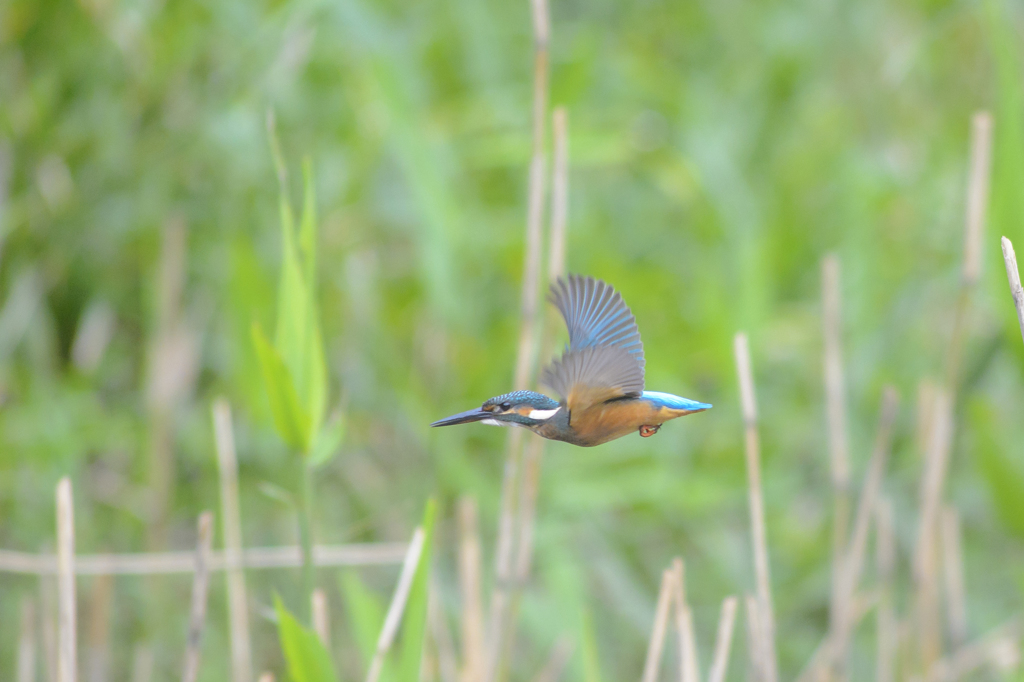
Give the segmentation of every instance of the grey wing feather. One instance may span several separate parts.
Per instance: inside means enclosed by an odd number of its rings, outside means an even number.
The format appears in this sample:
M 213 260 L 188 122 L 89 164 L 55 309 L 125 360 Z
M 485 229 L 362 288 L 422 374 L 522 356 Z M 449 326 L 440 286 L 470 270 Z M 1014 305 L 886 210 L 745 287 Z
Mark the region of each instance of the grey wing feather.
M 570 336 L 570 350 L 574 351 L 597 346 L 613 346 L 623 348 L 633 356 L 642 369 L 645 363 L 642 344 L 634 316 L 617 291 L 603 281 L 571 274 L 567 279 L 560 279 L 552 286 L 551 299 L 564 317 Z
M 643 371 L 629 352 L 622 348 L 613 346 L 593 346 L 578 350 L 571 350 L 546 368 L 543 377 L 543 382 L 563 397 L 571 409 L 579 409 L 591 404 L 622 397 L 639 396 L 644 390 Z
M 571 275 L 566 279 L 561 279 L 552 286 L 551 300 L 558 308 L 567 323 L 570 339 L 569 347 L 563 357 L 550 365 L 544 372 L 544 383 L 554 389 L 570 404 L 584 405 L 625 396 L 639 395 L 644 389 L 644 357 L 642 344 L 634 316 L 618 292 L 604 282 L 593 278 Z

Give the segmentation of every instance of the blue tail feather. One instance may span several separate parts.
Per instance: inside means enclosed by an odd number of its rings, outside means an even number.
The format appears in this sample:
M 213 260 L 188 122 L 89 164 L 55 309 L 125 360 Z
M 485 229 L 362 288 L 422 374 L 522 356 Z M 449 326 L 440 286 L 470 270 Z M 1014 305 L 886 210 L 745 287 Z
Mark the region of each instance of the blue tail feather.
M 666 393 L 650 391 L 643 391 L 641 398 L 649 401 L 659 406 L 677 410 L 700 411 L 712 408 L 711 404 L 703 403 L 678 396 Z

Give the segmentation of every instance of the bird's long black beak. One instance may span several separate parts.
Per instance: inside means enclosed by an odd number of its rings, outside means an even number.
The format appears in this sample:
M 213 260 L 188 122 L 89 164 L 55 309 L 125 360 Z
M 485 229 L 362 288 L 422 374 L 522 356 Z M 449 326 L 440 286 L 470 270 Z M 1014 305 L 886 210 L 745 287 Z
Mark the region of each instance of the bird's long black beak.
M 446 418 L 436 421 L 429 426 L 433 427 L 446 426 L 479 421 L 486 419 L 496 417 L 493 413 L 478 408 L 456 414 Z

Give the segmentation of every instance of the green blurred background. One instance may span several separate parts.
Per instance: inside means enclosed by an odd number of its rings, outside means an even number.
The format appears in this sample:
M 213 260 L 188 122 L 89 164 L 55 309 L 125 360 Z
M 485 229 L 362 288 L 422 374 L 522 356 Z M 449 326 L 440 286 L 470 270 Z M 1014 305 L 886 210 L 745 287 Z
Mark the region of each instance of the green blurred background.
M 79 552 L 189 548 L 199 511 L 219 508 L 209 405 L 218 394 L 232 401 L 239 452 L 244 536 L 247 546 L 295 543 L 295 518 L 259 489 L 262 481 L 293 486 L 295 463 L 274 432 L 248 330 L 253 319 L 271 328 L 279 254 L 277 182 L 263 119 L 274 110 L 294 198 L 301 189 L 300 159 L 312 157 L 321 220 L 318 287 L 333 402 L 346 401 L 349 427 L 341 454 L 317 476 L 316 538 L 325 543 L 407 539 L 431 493 L 442 503 L 435 566 L 449 616 L 457 615 L 454 501 L 466 493 L 480 502 L 486 565 L 491 565 L 506 433 L 480 426 L 431 431 L 426 424 L 510 389 L 516 351 L 530 138 L 532 38 L 528 3 L 460 0 L 405 3 L 388 0 L 3 0 L 0 17 L 0 548 L 30 551 L 53 549 L 54 483 L 65 474 L 74 480 Z M 668 424 L 654 439 L 628 437 L 593 450 L 552 443 L 543 464 L 534 577 L 525 594 L 514 679 L 529 679 L 560 634 L 579 637 L 583 612 L 591 614 L 605 680 L 636 678 L 642 665 L 661 570 L 673 555 L 685 556 L 703 663 L 708 661 L 721 598 L 753 589 L 733 336 L 738 329 L 750 333 L 761 413 L 768 530 L 783 675 L 798 673 L 825 631 L 829 599 L 831 503 L 823 395 L 819 260 L 831 250 L 841 257 L 845 356 L 854 478 L 862 480 L 883 384 L 895 383 L 904 399 L 886 493 L 895 499 L 901 573 L 906 576 L 914 539 L 921 459 L 914 435 L 919 382 L 940 379 L 959 287 L 970 114 L 980 108 L 994 112 L 995 161 L 982 279 L 971 308 L 947 497 L 962 511 L 970 630 L 981 633 L 1019 610 L 1023 552 L 1024 357 L 997 244 L 1002 233 L 1024 246 L 1024 8 L 1019 1 L 771 1 L 552 1 L 551 102 L 568 108 L 570 125 L 569 269 L 616 285 L 635 312 L 646 345 L 648 387 L 714 403 L 713 411 Z M 187 618 L 188 577 L 116 578 L 112 622 L 114 676 L 127 677 L 134 643 L 153 643 L 159 680 L 177 678 Z M 249 573 L 256 669 L 281 668 L 270 608 L 273 590 L 296 595 L 298 570 Z M 13 672 L 19 596 L 37 594 L 35 579 L 1 575 L 0 670 Z M 201 680 L 226 680 L 228 661 L 223 579 L 216 577 Z M 336 656 L 347 677 L 358 677 L 335 571 L 318 575 L 332 598 Z M 75 345 L 90 326 L 113 333 L 98 359 Z M 391 591 L 397 568 L 359 571 L 383 597 Z M 862 628 L 854 670 L 871 674 L 871 625 Z M 82 620 L 87 623 L 92 579 L 79 580 Z M 173 467 L 163 476 L 154 453 L 166 445 Z M 738 634 L 731 679 L 744 676 Z M 155 519 L 158 494 L 168 495 L 168 514 Z

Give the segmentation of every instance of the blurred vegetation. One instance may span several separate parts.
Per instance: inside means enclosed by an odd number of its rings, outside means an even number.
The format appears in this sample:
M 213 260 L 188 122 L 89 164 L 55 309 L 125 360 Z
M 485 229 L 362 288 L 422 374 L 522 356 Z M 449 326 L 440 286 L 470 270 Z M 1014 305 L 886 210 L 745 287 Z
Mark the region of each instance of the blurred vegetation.
M 340 454 L 316 472 L 314 537 L 324 543 L 407 539 L 431 493 L 440 503 L 434 558 L 446 613 L 457 614 L 453 500 L 466 493 L 481 501 L 486 562 L 491 560 L 505 432 L 480 426 L 431 431 L 427 423 L 512 388 L 530 135 L 531 38 L 528 3 L 366 0 L 175 0 L 4 0 L 0 19 L 0 548 L 34 551 L 53 547 L 53 485 L 65 473 L 74 479 L 79 552 L 190 548 L 198 512 L 219 506 L 209 404 L 223 393 L 234 407 L 246 545 L 296 543 L 295 515 L 262 491 L 264 481 L 296 491 L 301 471 L 276 433 L 250 328 L 273 329 L 282 248 L 277 179 L 264 119 L 273 110 L 285 162 L 293 169 L 309 154 L 319 215 L 316 288 L 332 412 L 344 402 L 348 423 Z M 752 588 L 740 420 L 730 341 L 737 328 L 750 332 L 763 423 L 765 492 L 782 670 L 795 675 L 818 643 L 827 623 L 831 505 L 823 402 L 818 262 L 830 250 L 842 258 L 845 357 L 855 478 L 861 480 L 883 383 L 898 385 L 904 401 L 887 493 L 894 499 L 903 573 L 914 537 L 920 461 L 913 410 L 920 381 L 940 375 L 959 277 L 970 114 L 981 107 L 994 112 L 997 148 L 982 283 L 972 305 L 948 494 L 963 514 L 970 626 L 980 633 L 1021 608 L 1024 471 L 1024 357 L 996 243 L 999 233 L 1024 244 L 1024 9 L 1019 2 L 664 2 L 553 2 L 552 7 L 552 103 L 569 107 L 572 168 L 568 268 L 612 282 L 631 305 L 646 343 L 648 387 L 714 403 L 714 411 L 669 424 L 654 439 L 626 438 L 589 451 L 553 443 L 543 464 L 534 579 L 524 595 L 515 680 L 532 676 L 559 635 L 592 632 L 573 659 L 573 678 L 630 679 L 640 672 L 661 569 L 674 554 L 684 555 L 701 649 L 709 651 L 721 597 Z M 112 669 L 127 675 L 135 642 L 153 643 L 159 680 L 177 675 L 185 632 L 188 578 L 115 579 Z M 357 679 L 367 635 L 343 626 L 345 609 L 373 609 L 392 589 L 398 568 L 360 570 L 361 583 L 323 571 L 316 578 L 332 598 L 338 672 Z M 250 572 L 256 669 L 284 669 L 272 616 L 274 591 L 295 603 L 299 571 Z M 13 670 L 18 598 L 38 590 L 34 578 L 0 575 L 0 670 Z M 227 680 L 224 581 L 214 578 L 201 680 Z M 285 178 L 291 197 L 303 196 L 300 173 Z M 79 580 L 83 615 L 95 580 Z

